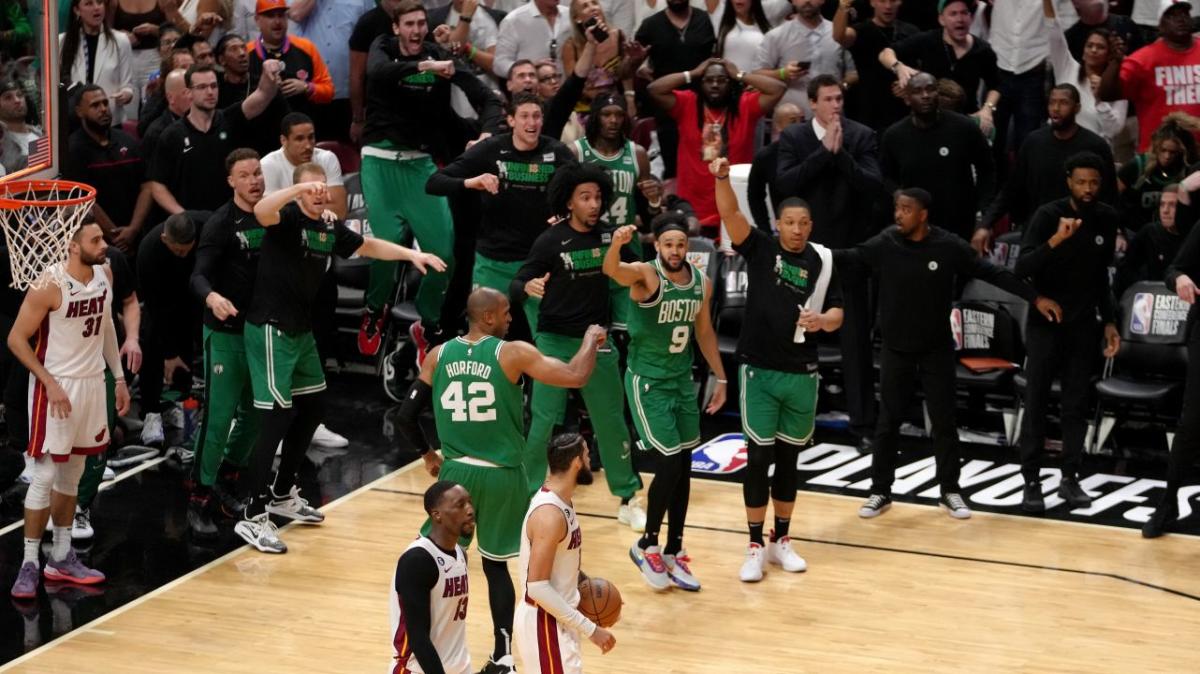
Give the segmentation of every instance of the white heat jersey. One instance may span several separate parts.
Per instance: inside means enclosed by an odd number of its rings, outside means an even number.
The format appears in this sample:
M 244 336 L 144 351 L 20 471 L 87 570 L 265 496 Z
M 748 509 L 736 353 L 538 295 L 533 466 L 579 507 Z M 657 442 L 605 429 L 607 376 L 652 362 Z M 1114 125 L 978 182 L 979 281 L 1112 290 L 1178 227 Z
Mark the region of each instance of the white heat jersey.
M 461 546 L 455 545 L 455 556 L 449 556 L 428 538 L 422 535 L 407 547 L 405 552 L 417 548 L 426 551 L 436 562 L 439 574 L 438 581 L 430 592 L 430 637 L 447 674 L 470 674 L 470 658 L 466 641 L 466 620 L 468 601 L 468 570 L 465 552 Z M 403 608 L 396 590 L 396 579 L 392 579 L 390 604 L 395 663 L 390 671 L 394 674 L 423 674 L 423 670 L 413 654 L 409 644 Z
M 519 569 L 521 588 L 527 587 L 531 545 L 527 530 L 530 514 L 537 508 L 544 505 L 552 505 L 560 510 L 566 518 L 567 526 L 567 534 L 557 546 L 549 580 L 551 585 L 564 599 L 569 606 L 577 607 L 580 597 L 578 588 L 581 565 L 582 531 L 573 507 L 562 500 L 559 496 L 543 486 L 533 497 L 522 526 Z
M 110 281 L 102 265 L 92 265 L 93 277 L 88 285 L 67 275 L 65 283 L 59 287 L 61 302 L 59 308 L 48 313 L 37 333 L 36 354 L 50 374 L 57 378 L 81 378 L 102 376 L 105 368 L 103 346 L 105 322 L 111 320 L 112 290 Z

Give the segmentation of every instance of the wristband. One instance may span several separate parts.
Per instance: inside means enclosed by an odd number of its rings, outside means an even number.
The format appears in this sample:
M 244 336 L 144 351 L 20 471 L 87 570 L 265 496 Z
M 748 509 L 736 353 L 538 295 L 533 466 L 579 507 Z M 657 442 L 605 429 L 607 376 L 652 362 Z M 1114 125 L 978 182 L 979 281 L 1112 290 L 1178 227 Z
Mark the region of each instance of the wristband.
M 477 53 L 477 48 L 472 44 L 468 43 L 470 47 L 468 51 L 468 60 L 473 60 Z
M 728 175 L 724 176 L 716 176 L 716 179 L 721 181 L 728 180 Z
M 778 72 L 779 72 L 779 76 L 781 80 L 782 81 L 786 81 L 787 78 L 786 67 L 781 67 Z
M 459 18 L 461 22 L 469 23 L 473 20 L 473 16 L 469 16 L 461 15 L 460 16 Z
M 635 98 L 636 95 L 634 91 L 627 90 L 624 92 L 624 96 L 628 98 Z
M 719 378 L 715 381 L 719 384 L 726 384 L 729 382 L 725 379 L 719 379 Z
M 692 76 L 690 72 L 691 71 L 683 71 L 684 78 L 685 80 L 685 84 L 690 84 L 692 81 Z

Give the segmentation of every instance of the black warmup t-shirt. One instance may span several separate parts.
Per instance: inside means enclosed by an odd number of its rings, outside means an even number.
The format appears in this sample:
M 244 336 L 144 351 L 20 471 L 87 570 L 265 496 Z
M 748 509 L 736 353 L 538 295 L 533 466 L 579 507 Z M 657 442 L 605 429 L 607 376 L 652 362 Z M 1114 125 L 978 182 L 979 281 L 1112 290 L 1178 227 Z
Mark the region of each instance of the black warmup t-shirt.
M 818 360 L 816 339 L 806 339 L 804 343 L 794 342 L 796 326 L 802 308 L 812 294 L 822 269 L 822 260 L 812 246 L 807 246 L 799 254 L 784 250 L 776 237 L 753 227 L 748 237 L 734 248 L 746 261 L 748 287 L 745 312 L 737 349 L 738 361 L 749 365 L 786 372 L 803 373 L 813 371 Z M 819 312 L 844 306 L 836 268 L 831 274 L 823 306 L 811 308 Z
M 392 34 L 392 20 L 381 7 L 377 6 L 361 16 L 356 23 L 349 38 L 349 50 L 363 53 L 369 52 L 372 43 L 378 36 Z
M 431 194 L 449 196 L 465 191 L 465 180 L 484 174 L 494 174 L 499 180 L 499 193 L 477 192 L 481 201 L 481 217 L 477 247 L 478 252 L 493 260 L 512 262 L 526 260 L 537 237 L 546 231 L 551 213 L 547 198 L 547 188 L 557 167 L 576 160 L 574 155 L 563 143 L 542 135 L 536 147 L 528 151 L 516 149 L 510 133 L 492 137 L 473 146 L 451 164 L 429 178 L 426 190 Z
M 853 118 L 880 132 L 906 115 L 908 110 L 904 102 L 892 94 L 891 87 L 896 80 L 895 75 L 879 63 L 878 56 L 881 51 L 918 33 L 918 29 L 912 25 L 899 20 L 889 27 L 882 27 L 869 20 L 853 25 L 856 35 L 855 43 L 849 50 L 857 67 L 859 84 L 851 90 L 857 114 Z
M 927 72 L 937 78 L 948 78 L 960 84 L 967 93 L 966 112 L 973 113 L 979 109 L 979 98 L 977 92 L 982 81 L 987 91 L 998 87 L 998 69 L 996 55 L 989 43 L 976 37 L 967 52 L 960 58 L 956 56 L 953 48 L 944 41 L 941 28 L 919 33 L 895 44 L 894 50 L 901 61 L 910 67 L 923 72 Z
M 241 146 L 247 123 L 240 104 L 216 112 L 207 133 L 196 129 L 186 115 L 166 128 L 159 139 L 151 165 L 150 179 L 166 186 L 184 209 L 214 211 L 231 198 L 232 193 L 227 181 L 224 165 L 227 154 Z
M 195 267 L 190 281 L 193 294 L 203 303 L 210 292 L 216 292 L 234 304 L 240 314 L 221 321 L 205 306 L 204 324 L 215 330 L 237 333 L 243 331 L 244 311 L 251 306 L 262 242 L 268 230 L 260 225 L 253 213 L 242 210 L 231 200 L 215 212 L 204 225 L 197 250 Z
M 262 240 L 255 289 L 246 321 L 257 325 L 270 324 L 285 332 L 293 334 L 311 331 L 313 305 L 323 279 L 331 266 L 331 259 L 334 255 L 345 258 L 354 254 L 363 244 L 364 238 L 338 221 L 330 224 L 307 217 L 294 201 L 280 210 L 280 223 L 266 228 Z
M 138 142 L 118 129 L 110 129 L 106 146 L 99 144 L 81 127 L 71 134 L 69 141 L 69 150 L 63 169 L 63 178 L 84 183 L 96 188 L 96 202 L 119 228 L 130 224 L 142 183 L 146 181 L 146 165 L 138 148 Z
M 512 283 L 511 291 L 515 302 L 525 301 L 524 287 L 527 281 L 549 274 L 544 296 L 539 304 L 538 331 L 581 338 L 591 324 L 607 326 L 611 323 L 609 280 L 602 270 L 603 260 L 611 242 L 612 234 L 598 229 L 582 232 L 573 229 L 568 222 L 563 222 L 544 232 L 535 242 L 529 256 Z M 629 245 L 621 249 L 621 260 L 627 262 L 639 261 Z

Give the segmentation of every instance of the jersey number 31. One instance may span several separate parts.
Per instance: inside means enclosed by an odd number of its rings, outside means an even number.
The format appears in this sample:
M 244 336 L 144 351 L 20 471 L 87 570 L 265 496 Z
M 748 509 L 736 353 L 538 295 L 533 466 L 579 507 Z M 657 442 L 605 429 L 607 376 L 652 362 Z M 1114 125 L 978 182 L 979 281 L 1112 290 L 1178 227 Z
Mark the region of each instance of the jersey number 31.
M 487 382 L 473 382 L 465 386 L 467 396 L 464 396 L 464 383 L 460 381 L 454 381 L 449 384 L 439 399 L 444 409 L 450 410 L 452 421 L 489 422 L 497 420 L 497 413 L 493 406 L 495 402 L 495 393 L 493 385 Z

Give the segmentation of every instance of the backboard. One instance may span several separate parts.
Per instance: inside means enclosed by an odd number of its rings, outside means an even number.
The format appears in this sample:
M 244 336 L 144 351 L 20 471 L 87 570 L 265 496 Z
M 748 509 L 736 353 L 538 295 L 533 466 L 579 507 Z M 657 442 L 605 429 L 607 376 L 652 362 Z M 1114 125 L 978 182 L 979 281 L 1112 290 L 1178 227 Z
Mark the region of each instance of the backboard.
M 59 174 L 60 158 L 66 146 L 60 131 L 58 44 L 58 20 L 59 4 L 57 0 L 27 0 L 24 4 L 33 34 L 31 46 L 23 45 L 14 49 L 19 51 L 0 51 L 0 79 L 14 79 L 24 91 L 32 123 L 39 127 L 44 135 L 29 142 L 28 148 L 29 160 L 27 165 L 3 176 L 0 180 L 56 178 Z

